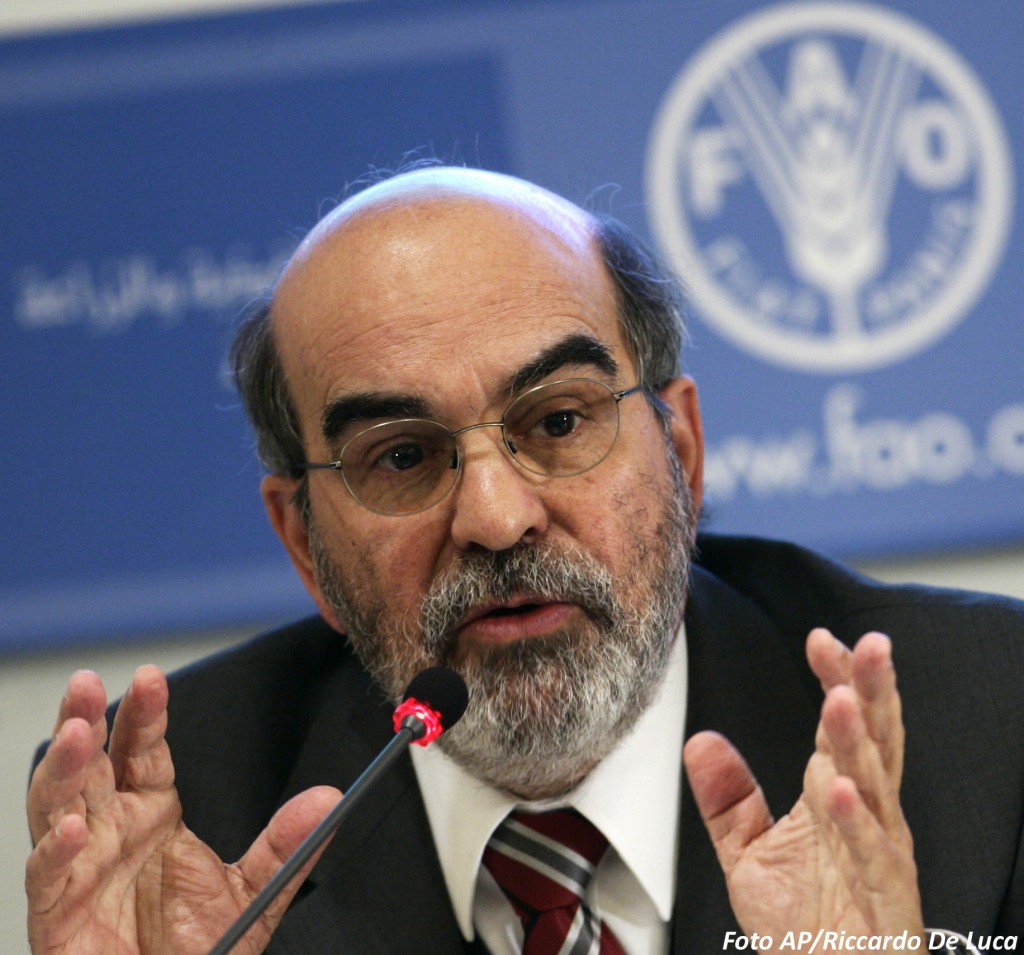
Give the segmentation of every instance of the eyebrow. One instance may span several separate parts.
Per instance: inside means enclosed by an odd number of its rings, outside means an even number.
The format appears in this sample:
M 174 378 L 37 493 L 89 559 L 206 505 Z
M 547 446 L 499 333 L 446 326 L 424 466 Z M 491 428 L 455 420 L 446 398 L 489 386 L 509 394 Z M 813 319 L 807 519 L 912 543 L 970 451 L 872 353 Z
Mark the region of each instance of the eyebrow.
M 432 418 L 433 408 L 425 398 L 410 394 L 382 392 L 360 392 L 338 397 L 328 404 L 321 417 L 321 433 L 328 443 L 338 442 L 352 425 L 376 420 L 410 418 Z M 501 391 L 511 396 L 528 388 L 567 366 L 587 366 L 610 377 L 618 375 L 619 367 L 609 347 L 595 338 L 574 332 L 541 351 L 537 356 L 511 374 L 502 382 Z
M 536 357 L 508 377 L 503 384 L 503 390 L 511 396 L 540 382 L 545 378 L 567 366 L 588 366 L 610 377 L 617 376 L 620 367 L 615 360 L 609 347 L 597 339 L 585 334 L 575 333 L 567 336 L 545 349 Z
M 431 410 L 427 400 L 411 395 L 376 392 L 367 392 L 342 396 L 331 401 L 324 410 L 321 420 L 321 433 L 328 443 L 337 442 L 351 425 L 382 419 L 430 418 Z

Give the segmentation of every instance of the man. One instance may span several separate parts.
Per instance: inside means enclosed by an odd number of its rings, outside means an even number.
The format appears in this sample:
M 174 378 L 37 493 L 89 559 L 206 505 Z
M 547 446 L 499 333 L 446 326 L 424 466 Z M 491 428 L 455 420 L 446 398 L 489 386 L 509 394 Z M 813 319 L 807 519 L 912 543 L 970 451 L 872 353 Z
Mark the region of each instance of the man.
M 478 171 L 434 167 L 404 174 L 352 197 L 313 229 L 235 345 L 236 372 L 269 472 L 261 487 L 266 511 L 322 615 L 172 677 L 142 667 L 119 707 L 106 753 L 105 692 L 94 674 L 75 674 L 28 798 L 35 847 L 26 872 L 35 953 L 206 952 L 390 735 L 388 710 L 415 672 L 441 662 L 465 676 L 472 696 L 463 722 L 399 769 L 239 946 L 238 951 L 372 953 L 549 952 L 533 933 L 553 924 L 534 902 L 507 885 L 507 834 L 566 818 L 596 835 L 593 882 L 572 905 L 565 951 L 696 953 L 746 945 L 741 929 L 763 949 L 805 951 L 848 940 L 847 950 L 914 950 L 928 925 L 1014 940 L 1024 924 L 1021 831 L 1024 809 L 1023 609 L 1014 602 L 879 586 L 790 546 L 701 536 L 693 561 L 703 445 L 695 384 L 676 369 L 680 341 L 676 292 L 621 230 L 524 181 Z M 896 647 L 910 737 L 906 750 L 891 650 Z M 680 780 L 685 715 L 687 783 Z M 567 805 L 574 814 L 537 815 Z

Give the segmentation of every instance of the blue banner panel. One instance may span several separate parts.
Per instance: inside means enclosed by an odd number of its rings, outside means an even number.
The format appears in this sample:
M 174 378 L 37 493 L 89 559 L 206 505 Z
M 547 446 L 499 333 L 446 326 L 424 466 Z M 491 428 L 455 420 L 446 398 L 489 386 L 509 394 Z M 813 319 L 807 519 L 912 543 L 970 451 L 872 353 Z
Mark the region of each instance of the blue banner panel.
M 993 0 L 977 8 L 965 33 L 962 6 L 953 2 L 757 4 L 738 0 L 475 2 L 325 4 L 0 42 L 0 344 L 4 433 L 0 650 L 286 617 L 310 607 L 261 511 L 251 439 L 223 369 L 227 344 L 240 309 L 270 284 L 295 243 L 370 165 L 392 166 L 411 151 L 516 173 L 622 219 L 646 236 L 686 281 L 693 301 L 686 365 L 701 387 L 708 444 L 709 527 L 789 537 L 846 557 L 1024 541 L 1024 319 L 1020 307 L 1022 231 L 1015 158 L 1022 154 L 1021 15 L 1018 0 Z

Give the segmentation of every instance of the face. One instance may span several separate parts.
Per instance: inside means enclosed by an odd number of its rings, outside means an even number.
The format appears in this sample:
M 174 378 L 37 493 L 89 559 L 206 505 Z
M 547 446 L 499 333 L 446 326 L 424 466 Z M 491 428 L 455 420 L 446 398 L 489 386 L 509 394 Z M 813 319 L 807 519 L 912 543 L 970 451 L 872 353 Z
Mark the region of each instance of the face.
M 681 379 L 662 395 L 674 415 L 664 429 L 641 394 L 622 401 L 620 433 L 610 454 L 592 470 L 569 478 L 544 477 L 514 464 L 495 427 L 469 431 L 458 438 L 463 464 L 458 484 L 439 505 L 402 518 L 378 515 L 356 503 L 334 471 L 310 472 L 308 526 L 291 504 L 294 482 L 276 475 L 265 480 L 264 496 L 272 520 L 324 615 L 349 636 L 363 661 L 394 698 L 423 667 L 440 663 L 459 669 L 470 685 L 471 704 L 462 722 L 440 740 L 448 752 L 483 779 L 526 796 L 550 795 L 575 785 L 629 727 L 656 689 L 682 611 L 688 546 L 699 501 L 700 429 L 692 383 Z M 582 212 L 512 179 L 469 176 L 467 181 L 426 176 L 365 194 L 312 234 L 282 279 L 274 303 L 274 332 L 310 460 L 331 461 L 348 436 L 387 417 L 431 417 L 453 430 L 498 418 L 522 387 L 568 377 L 594 377 L 619 390 L 636 384 L 636 373 L 619 331 L 615 296 Z

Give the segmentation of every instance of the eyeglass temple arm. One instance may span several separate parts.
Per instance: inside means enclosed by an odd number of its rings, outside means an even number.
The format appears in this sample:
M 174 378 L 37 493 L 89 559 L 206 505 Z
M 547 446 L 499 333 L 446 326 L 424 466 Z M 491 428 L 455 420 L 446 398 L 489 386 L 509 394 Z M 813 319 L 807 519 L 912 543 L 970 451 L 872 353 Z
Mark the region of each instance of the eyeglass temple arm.
M 644 384 L 638 384 L 631 388 L 621 391 L 611 393 L 617 403 L 634 393 L 644 390 Z

